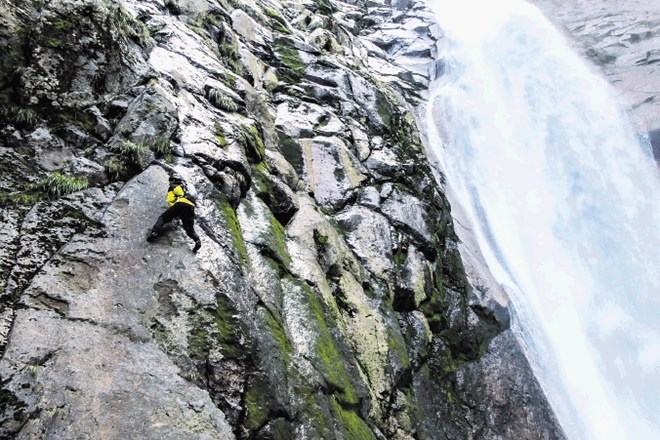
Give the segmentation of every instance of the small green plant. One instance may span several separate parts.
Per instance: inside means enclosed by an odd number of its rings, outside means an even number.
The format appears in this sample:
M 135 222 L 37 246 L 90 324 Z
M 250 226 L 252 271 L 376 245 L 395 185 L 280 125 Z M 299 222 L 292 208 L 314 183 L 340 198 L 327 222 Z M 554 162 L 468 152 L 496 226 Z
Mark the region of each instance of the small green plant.
M 150 146 L 153 151 L 161 155 L 165 156 L 172 153 L 172 147 L 169 138 L 163 137 L 158 137 L 150 142 Z
M 221 59 L 228 68 L 238 75 L 243 75 L 243 68 L 240 62 L 240 56 L 237 44 L 232 40 L 231 36 L 225 35 L 223 39 L 219 42 L 218 46 L 218 50 L 221 56 Z
M 226 75 L 223 79 L 223 83 L 232 89 L 235 89 L 236 85 L 236 77 L 232 75 Z
M 144 144 L 140 143 L 136 143 L 129 141 L 125 141 L 120 145 L 119 150 L 122 154 L 128 156 L 132 154 L 140 154 L 145 152 L 148 148 Z
M 128 170 L 126 165 L 121 161 L 117 160 L 113 158 L 105 161 L 104 165 L 107 172 L 113 180 L 117 180 L 127 174 Z
M 234 44 L 225 41 L 219 44 L 218 48 L 222 56 L 227 58 L 234 59 L 238 59 L 239 57 L 238 47 Z
M 0 206 L 27 205 L 32 205 L 40 201 L 39 195 L 32 193 L 18 192 L 12 193 L 8 193 L 0 192 Z
M 36 112 L 29 108 L 20 108 L 15 111 L 13 119 L 16 124 L 23 127 L 28 128 L 34 127 L 37 123 L 39 118 Z
M 210 13 L 203 16 L 202 21 L 202 25 L 205 27 L 209 27 L 216 26 L 219 24 L 220 20 L 218 16 Z
M 221 109 L 226 111 L 233 112 L 237 111 L 239 107 L 237 103 L 231 98 L 218 89 L 213 88 L 208 91 L 208 98 L 211 103 L 215 106 Z
M 54 29 L 61 31 L 67 31 L 71 30 L 76 26 L 71 22 L 66 20 L 60 19 L 56 20 L 53 24 Z
M 144 23 L 132 17 L 132 15 L 121 5 L 111 8 L 111 18 L 117 28 L 122 36 L 127 36 L 143 47 L 148 47 L 150 43 L 150 32 Z
M 55 419 L 62 412 L 62 408 L 60 407 L 52 407 L 45 411 L 45 414 L 48 419 Z
M 47 40 L 46 45 L 47 47 L 54 48 L 56 49 L 61 47 L 62 44 L 61 41 L 55 38 L 51 38 Z
M 194 366 L 190 368 L 185 376 L 190 382 L 197 382 L 197 381 L 200 377 L 199 371 Z
M 31 190 L 41 190 L 52 196 L 58 197 L 85 189 L 89 186 L 88 181 L 86 177 L 74 176 L 70 176 L 57 172 L 53 172 L 44 178 L 29 186 Z
M 145 157 L 149 149 L 145 144 L 141 143 L 136 143 L 129 141 L 124 141 L 119 147 L 119 151 L 124 157 L 132 162 L 132 163 L 141 167 L 145 165 Z

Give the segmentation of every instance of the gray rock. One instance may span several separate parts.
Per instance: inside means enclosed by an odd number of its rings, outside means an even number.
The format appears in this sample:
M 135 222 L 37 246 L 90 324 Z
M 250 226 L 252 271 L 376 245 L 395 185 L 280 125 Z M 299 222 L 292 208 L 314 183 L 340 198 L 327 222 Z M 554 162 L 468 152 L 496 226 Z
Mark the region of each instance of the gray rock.
M 340 225 L 348 231 L 348 243 L 370 271 L 379 278 L 388 278 L 393 267 L 391 259 L 393 247 L 389 223 L 385 217 L 365 207 L 355 206 L 338 214 L 336 218 Z
M 365 178 L 362 172 L 362 167 L 349 151 L 343 141 L 337 137 L 326 138 L 322 137 L 302 141 L 305 164 L 305 180 L 308 186 L 313 193 L 316 200 L 321 206 L 337 209 L 344 205 L 348 200 L 354 197 L 354 191 Z

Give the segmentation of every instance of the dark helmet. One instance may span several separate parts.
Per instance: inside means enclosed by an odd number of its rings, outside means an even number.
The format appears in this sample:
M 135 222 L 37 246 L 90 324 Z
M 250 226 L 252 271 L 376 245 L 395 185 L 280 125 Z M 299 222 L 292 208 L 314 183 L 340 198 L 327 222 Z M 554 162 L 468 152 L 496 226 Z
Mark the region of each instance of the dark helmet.
M 170 183 L 177 182 L 184 182 L 184 181 L 183 177 L 179 174 L 175 172 L 171 174 L 169 178 Z

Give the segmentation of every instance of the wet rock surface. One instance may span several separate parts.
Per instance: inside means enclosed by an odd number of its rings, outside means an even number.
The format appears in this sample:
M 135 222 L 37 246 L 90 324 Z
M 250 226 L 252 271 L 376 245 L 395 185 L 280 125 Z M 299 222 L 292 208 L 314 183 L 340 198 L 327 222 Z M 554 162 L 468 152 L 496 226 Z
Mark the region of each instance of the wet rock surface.
M 532 2 L 539 5 L 546 15 L 562 28 L 570 39 L 574 41 L 578 49 L 602 71 L 619 94 L 623 107 L 629 109 L 634 126 L 640 134 L 647 135 L 654 151 L 656 159 L 660 160 L 660 77 L 660 4 L 659 0 L 639 1 L 631 0 L 612 2 L 602 0 L 570 1 L 537 0 Z
M 73 2 L 0 2 L 0 47 L 6 55 L 0 65 L 0 142 L 1 294 L 0 438 L 289 439 L 367 439 L 562 438 L 562 434 L 510 333 L 506 305 L 481 298 L 465 275 L 448 203 L 429 163 L 411 107 L 423 102 L 423 92 L 438 70 L 434 60 L 439 33 L 424 5 L 416 2 L 171 0 L 125 1 L 81 0 Z M 176 170 L 197 191 L 197 230 L 203 242 L 198 254 L 176 220 L 154 243 L 146 243 L 147 231 L 166 207 L 164 200 L 169 170 Z

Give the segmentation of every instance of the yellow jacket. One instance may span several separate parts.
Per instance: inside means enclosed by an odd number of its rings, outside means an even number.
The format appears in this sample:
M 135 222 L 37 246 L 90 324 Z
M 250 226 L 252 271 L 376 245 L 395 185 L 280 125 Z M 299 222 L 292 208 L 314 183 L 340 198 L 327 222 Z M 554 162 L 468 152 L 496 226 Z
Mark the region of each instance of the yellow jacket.
M 170 207 L 179 202 L 186 203 L 195 206 L 193 202 L 185 197 L 185 192 L 181 185 L 175 185 L 177 186 L 171 187 L 167 194 L 167 202 Z

